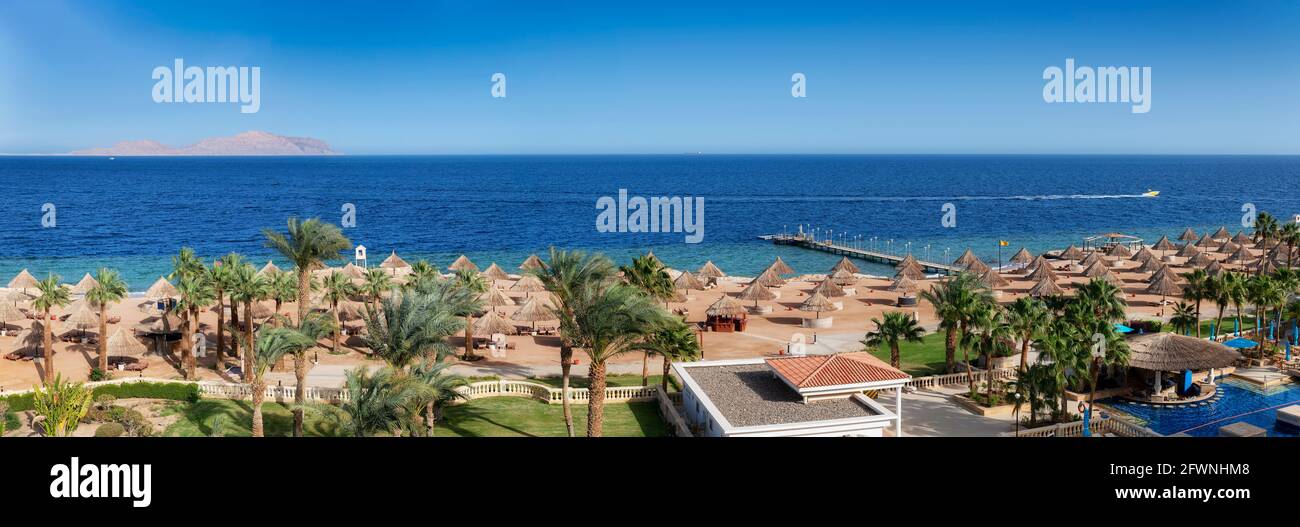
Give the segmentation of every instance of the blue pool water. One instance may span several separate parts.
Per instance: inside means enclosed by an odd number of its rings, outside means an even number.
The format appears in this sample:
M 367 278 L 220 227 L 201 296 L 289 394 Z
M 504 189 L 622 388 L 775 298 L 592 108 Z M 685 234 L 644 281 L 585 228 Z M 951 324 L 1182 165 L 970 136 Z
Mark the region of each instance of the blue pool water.
M 169 257 L 186 244 L 208 259 L 235 250 L 263 262 L 272 255 L 262 244 L 262 228 L 281 228 L 289 215 L 316 216 L 338 223 L 344 202 L 356 205 L 357 225 L 344 233 L 380 258 L 393 249 L 409 261 L 424 257 L 443 269 L 461 252 L 483 267 L 494 260 L 511 271 L 529 254 L 552 246 L 601 251 L 621 263 L 650 248 L 671 267 L 695 269 L 710 258 L 730 274 L 753 276 L 779 255 L 798 272 L 825 272 L 839 257 L 790 247 L 777 247 L 756 237 L 811 223 L 826 231 L 878 237 L 877 246 L 905 250 L 908 242 L 917 257 L 951 261 L 968 245 L 991 264 L 999 258 L 997 240 L 1009 240 L 1003 259 L 1022 245 L 1035 252 L 1064 246 L 1096 233 L 1118 230 L 1153 240 L 1162 234 L 1177 235 L 1185 227 L 1239 230 L 1244 202 L 1286 218 L 1300 210 L 1300 194 L 1278 191 L 1279 183 L 1300 181 L 1300 156 L 768 155 L 662 155 L 654 156 L 353 156 L 296 158 L 124 157 L 0 157 L 0 238 L 0 283 L 25 267 L 41 278 L 53 271 L 72 281 L 102 265 L 120 269 L 132 290 L 142 290 L 170 267 Z M 705 198 L 705 235 L 702 244 L 684 244 L 683 234 L 600 233 L 595 228 L 597 197 L 616 196 L 621 187 L 634 196 L 688 196 Z M 57 228 L 41 228 L 42 205 L 57 206 Z M 946 202 L 956 206 L 955 226 L 948 228 L 941 221 Z M 891 274 L 889 267 L 861 264 L 865 272 Z M 1157 199 L 1139 197 L 1149 188 L 1162 191 Z
M 1300 385 L 1291 383 L 1269 388 L 1261 388 L 1245 381 L 1221 377 L 1219 384 L 1219 393 L 1212 399 L 1191 405 L 1169 406 L 1144 405 L 1121 399 L 1108 399 L 1101 402 L 1160 434 L 1167 435 L 1183 432 L 1193 436 L 1217 436 L 1219 428 L 1238 422 L 1244 422 L 1267 429 L 1270 436 L 1298 437 L 1296 428 L 1276 424 L 1276 409 L 1293 404 L 1300 404 Z

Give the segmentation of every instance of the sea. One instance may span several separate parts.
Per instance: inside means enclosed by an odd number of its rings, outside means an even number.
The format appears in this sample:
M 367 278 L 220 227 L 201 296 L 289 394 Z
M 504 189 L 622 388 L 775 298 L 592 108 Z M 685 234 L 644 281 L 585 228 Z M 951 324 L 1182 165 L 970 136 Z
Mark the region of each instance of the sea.
M 423 258 L 443 269 L 462 253 L 483 268 L 494 261 L 511 273 L 531 253 L 545 254 L 549 247 L 601 252 L 621 264 L 649 250 L 674 269 L 695 269 L 709 259 L 731 275 L 754 276 L 779 255 L 799 273 L 825 273 L 839 256 L 770 243 L 759 236 L 804 231 L 862 247 L 912 254 L 925 261 L 951 261 L 968 247 L 992 265 L 1004 261 L 1022 246 L 1035 253 L 1081 243 L 1086 236 L 1115 231 L 1154 241 L 1161 235 L 1177 236 L 1184 228 L 1242 230 L 1252 211 L 1267 211 L 1287 222 L 1300 210 L 1300 156 L 825 155 L 680 155 L 213 157 L 120 157 L 0 156 L 0 286 L 24 267 L 41 279 L 54 272 L 70 283 L 102 266 L 118 269 L 135 292 L 170 271 L 170 256 L 187 245 L 209 260 L 231 251 L 288 266 L 264 245 L 264 229 L 283 229 L 288 216 L 315 217 L 341 225 L 351 211 L 355 220 L 343 229 L 352 242 L 368 247 L 369 265 L 376 265 L 393 250 L 410 263 Z M 703 210 L 703 238 L 690 244 L 686 232 L 605 232 L 597 228 L 601 197 L 617 200 L 621 189 L 630 197 L 691 197 Z M 858 262 L 864 273 L 891 275 L 890 266 Z M 347 253 L 336 264 L 353 260 Z

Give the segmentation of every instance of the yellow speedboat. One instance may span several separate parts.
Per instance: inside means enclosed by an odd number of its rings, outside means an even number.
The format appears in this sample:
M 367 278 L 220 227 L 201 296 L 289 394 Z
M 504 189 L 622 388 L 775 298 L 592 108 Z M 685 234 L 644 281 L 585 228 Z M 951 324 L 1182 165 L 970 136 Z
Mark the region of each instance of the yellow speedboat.
M 1149 190 L 1141 195 L 1144 197 L 1156 197 L 1159 195 L 1159 191 L 1148 189 Z

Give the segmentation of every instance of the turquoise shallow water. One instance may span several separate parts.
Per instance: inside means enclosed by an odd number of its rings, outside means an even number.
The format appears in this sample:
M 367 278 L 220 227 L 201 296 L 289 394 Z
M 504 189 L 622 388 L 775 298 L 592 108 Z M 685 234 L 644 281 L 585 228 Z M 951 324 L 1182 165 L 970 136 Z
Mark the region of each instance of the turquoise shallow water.
M 1248 382 L 1234 379 L 1220 378 L 1219 386 L 1220 392 L 1212 399 L 1198 403 L 1175 406 L 1145 405 L 1121 399 L 1104 400 L 1103 403 L 1135 418 L 1137 422 L 1161 434 L 1168 435 L 1182 432 L 1195 436 L 1217 436 L 1219 428 L 1238 422 L 1246 422 L 1265 429 L 1270 436 L 1293 437 L 1300 435 L 1300 430 L 1276 423 L 1276 412 L 1278 408 L 1300 403 L 1300 385 L 1288 384 L 1267 388 L 1260 388 Z
M 794 230 L 800 225 L 877 240 L 877 246 L 906 251 L 935 260 L 952 260 L 968 245 L 991 264 L 998 260 L 997 239 L 1009 240 L 1003 259 L 1022 245 L 1035 252 L 1066 245 L 1100 232 L 1119 231 L 1154 239 L 1161 234 L 1176 235 L 1183 227 L 1239 229 L 1244 202 L 1286 217 L 1300 210 L 1300 196 L 1278 190 L 1278 183 L 1300 179 L 1300 158 L 1284 156 L 681 156 L 469 156 L 282 158 L 136 158 L 0 157 L 0 186 L 7 194 L 0 217 L 0 276 L 11 276 L 24 266 L 39 276 L 52 271 L 72 280 L 101 265 L 120 269 L 133 290 L 141 290 L 170 268 L 169 256 L 187 244 L 207 258 L 238 250 L 261 262 L 272 256 L 262 245 L 261 229 L 281 226 L 289 215 L 318 216 L 338 223 L 343 203 L 355 204 L 358 224 L 344 233 L 370 248 L 373 264 L 393 249 L 410 261 L 423 256 L 443 268 L 462 252 L 484 267 L 493 260 L 511 270 L 530 253 L 543 253 L 550 245 L 601 251 L 622 262 L 650 248 L 671 266 L 694 269 L 709 258 L 731 274 L 754 275 L 779 254 L 799 272 L 824 272 L 838 257 L 766 243 L 757 236 Z M 640 196 L 689 196 L 705 199 L 705 235 L 702 244 L 684 244 L 684 234 L 600 233 L 595 227 L 597 197 L 616 196 L 620 187 Z M 56 205 L 57 227 L 41 228 L 42 205 Z M 947 202 L 956 206 L 956 227 L 946 229 L 940 221 Z M 1162 190 L 1159 199 L 1137 197 L 1149 187 Z M 891 273 L 888 267 L 863 264 L 864 272 Z

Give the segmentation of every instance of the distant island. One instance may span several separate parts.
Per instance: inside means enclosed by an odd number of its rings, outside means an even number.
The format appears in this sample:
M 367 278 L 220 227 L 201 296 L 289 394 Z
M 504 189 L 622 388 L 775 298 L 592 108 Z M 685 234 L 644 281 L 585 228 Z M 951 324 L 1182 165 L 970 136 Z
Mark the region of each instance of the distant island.
M 153 140 L 122 141 L 112 146 L 73 151 L 66 155 L 89 156 L 249 156 L 342 155 L 322 140 L 304 137 L 287 137 L 263 131 L 249 131 L 232 136 L 204 139 L 192 145 L 178 148 L 165 145 Z

